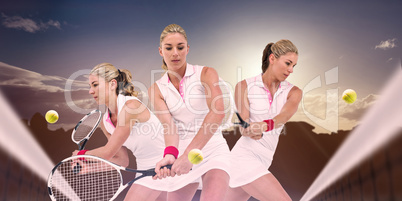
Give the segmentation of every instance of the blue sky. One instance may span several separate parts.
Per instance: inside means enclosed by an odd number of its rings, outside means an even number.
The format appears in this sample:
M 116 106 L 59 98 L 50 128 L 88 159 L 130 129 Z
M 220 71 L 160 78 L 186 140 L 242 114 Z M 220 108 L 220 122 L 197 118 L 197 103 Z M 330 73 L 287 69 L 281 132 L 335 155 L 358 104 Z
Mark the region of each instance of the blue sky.
M 133 72 L 134 79 L 148 87 L 151 85 L 152 70 L 160 70 L 161 58 L 158 53 L 159 37 L 164 27 L 171 23 L 177 23 L 187 31 L 190 47 L 190 52 L 187 58 L 189 63 L 209 66 L 216 68 L 221 77 L 233 84 L 240 80 L 260 73 L 260 62 L 263 49 L 268 42 L 274 42 L 284 38 L 289 39 L 295 43 L 300 53 L 297 67 L 288 80 L 303 90 L 317 75 L 322 77 L 330 70 L 337 67 L 337 83 L 318 88 L 305 95 L 306 108 L 320 106 L 320 111 L 309 111 L 322 116 L 325 105 L 325 91 L 329 89 L 338 89 L 339 96 L 346 88 L 354 88 L 358 93 L 359 100 L 352 107 L 339 102 L 339 111 L 360 111 L 348 128 L 356 124 L 362 112 L 374 102 L 382 87 L 400 64 L 401 54 L 402 26 L 400 26 L 402 3 L 394 0 L 380 1 L 283 1 L 144 1 L 26 1 L 0 2 L 0 61 L 7 65 L 48 76 L 67 78 L 79 70 L 91 68 L 99 63 L 108 62 L 120 68 L 126 68 Z M 340 123 L 349 121 L 345 113 L 339 113 Z M 305 120 L 301 110 L 299 115 L 295 115 L 296 120 Z M 2 87 L 14 85 L 2 79 Z M 306 100 L 321 100 L 317 104 Z M 33 115 L 26 112 L 22 116 Z

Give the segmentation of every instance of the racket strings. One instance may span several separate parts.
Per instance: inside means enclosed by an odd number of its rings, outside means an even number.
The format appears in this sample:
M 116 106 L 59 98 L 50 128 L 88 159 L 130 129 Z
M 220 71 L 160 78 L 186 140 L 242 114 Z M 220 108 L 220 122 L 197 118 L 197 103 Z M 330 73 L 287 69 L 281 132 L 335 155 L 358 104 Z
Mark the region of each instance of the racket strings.
M 77 159 L 73 159 L 65 162 L 58 166 L 53 175 L 51 181 L 51 188 L 53 193 L 53 197 L 57 200 L 71 200 L 94 201 L 110 200 L 118 190 L 122 182 L 120 172 L 107 163 L 100 161 L 97 163 L 85 163 L 80 162 L 81 166 L 78 171 L 74 171 L 74 167 L 77 166 Z
M 91 132 L 98 124 L 101 114 L 100 112 L 96 112 L 86 117 L 79 125 L 76 129 L 74 135 L 73 134 L 73 139 L 77 142 L 81 141 L 83 139 L 89 134 L 91 133 Z

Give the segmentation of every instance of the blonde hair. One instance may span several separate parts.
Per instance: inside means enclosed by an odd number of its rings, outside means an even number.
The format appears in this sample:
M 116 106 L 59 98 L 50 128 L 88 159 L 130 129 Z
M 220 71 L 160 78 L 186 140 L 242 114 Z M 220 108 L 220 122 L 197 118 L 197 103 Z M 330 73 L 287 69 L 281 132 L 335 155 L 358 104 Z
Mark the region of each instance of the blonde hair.
M 116 94 L 122 94 L 126 96 L 136 96 L 139 94 L 135 91 L 134 90 L 134 86 L 131 82 L 132 78 L 130 71 L 125 69 L 119 70 L 116 67 L 109 63 L 102 63 L 97 65 L 91 70 L 90 74 L 95 75 L 96 75 L 103 78 L 108 82 L 109 82 L 114 79 L 117 81 L 118 85 L 116 89 Z
M 270 43 L 267 45 L 266 46 L 263 52 L 262 61 L 262 69 L 263 73 L 268 69 L 269 65 L 269 56 L 272 54 L 277 58 L 289 52 L 292 52 L 297 54 L 298 56 L 298 51 L 297 47 L 289 40 L 284 39 L 280 40 L 275 43 Z
M 183 35 L 187 42 L 188 42 L 187 36 L 185 30 L 180 26 L 176 24 L 171 24 L 167 26 L 166 26 L 162 32 L 160 38 L 160 47 L 162 47 L 162 42 L 167 35 L 173 33 L 179 33 Z M 164 60 L 162 60 L 162 69 L 167 70 L 168 70 L 167 66 Z

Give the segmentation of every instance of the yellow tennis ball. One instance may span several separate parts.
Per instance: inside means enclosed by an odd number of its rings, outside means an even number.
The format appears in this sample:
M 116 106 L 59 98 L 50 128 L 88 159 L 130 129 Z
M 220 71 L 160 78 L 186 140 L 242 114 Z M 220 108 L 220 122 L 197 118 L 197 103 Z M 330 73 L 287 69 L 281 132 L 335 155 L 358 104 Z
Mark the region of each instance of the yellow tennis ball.
M 57 122 L 59 118 L 59 117 L 58 113 L 54 110 L 51 110 L 47 111 L 47 112 L 45 116 L 45 118 L 48 123 L 52 123 L 52 124 Z
M 344 91 L 342 95 L 342 99 L 346 102 L 350 104 L 354 102 L 355 102 L 356 98 L 357 100 L 357 95 L 355 91 L 351 89 L 348 89 Z
M 202 151 L 198 149 L 193 149 L 189 152 L 188 156 L 188 160 L 193 164 L 198 164 L 202 162 L 203 158 Z

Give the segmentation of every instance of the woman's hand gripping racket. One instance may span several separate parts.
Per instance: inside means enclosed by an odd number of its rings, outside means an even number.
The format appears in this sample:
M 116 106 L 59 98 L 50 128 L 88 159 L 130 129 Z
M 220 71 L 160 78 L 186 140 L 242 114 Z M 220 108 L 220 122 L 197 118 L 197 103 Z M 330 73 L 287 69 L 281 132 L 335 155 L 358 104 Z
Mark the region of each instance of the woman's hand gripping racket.
M 87 142 L 94 132 L 98 126 L 101 120 L 102 115 L 101 111 L 100 111 L 96 109 L 92 111 L 83 117 L 77 124 L 73 130 L 72 135 L 72 141 L 76 143 L 78 146 L 78 150 L 83 150 Z
M 85 155 L 80 155 L 78 156 L 73 156 L 65 159 L 56 165 L 52 170 L 48 178 L 48 187 L 49 195 L 52 200 L 93 200 L 100 201 L 113 200 L 128 186 L 137 180 L 149 176 L 155 176 L 155 169 L 143 170 L 138 170 L 126 168 L 95 156 Z M 141 174 L 125 184 L 123 182 L 122 171 Z M 77 173 L 74 165 L 78 163 L 81 164 L 81 169 Z M 169 170 L 172 165 L 168 165 L 161 168 L 167 167 Z
M 234 124 L 239 125 L 245 128 L 249 127 L 250 124 L 243 120 L 239 114 L 236 109 L 235 103 L 232 95 L 231 90 L 225 81 L 220 78 L 219 81 L 219 85 L 222 92 L 222 95 L 224 103 L 224 108 L 225 116 L 222 122 L 221 126 L 222 130 L 227 129 L 234 125 Z M 236 115 L 240 122 L 236 122 L 234 123 L 232 122 L 233 114 L 237 114 Z

